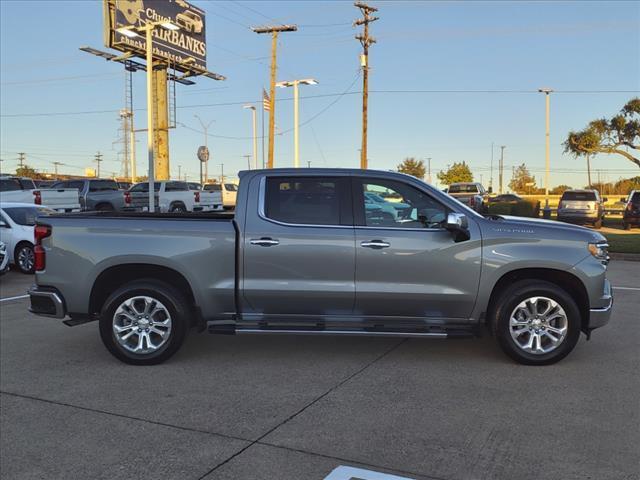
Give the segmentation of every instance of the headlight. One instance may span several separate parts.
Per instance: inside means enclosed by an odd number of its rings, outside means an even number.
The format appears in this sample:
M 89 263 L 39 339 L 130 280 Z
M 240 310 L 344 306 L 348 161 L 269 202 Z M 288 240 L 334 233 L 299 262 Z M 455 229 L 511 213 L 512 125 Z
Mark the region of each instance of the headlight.
M 609 244 L 605 242 L 599 242 L 595 243 L 588 243 L 588 249 L 590 253 L 604 265 L 606 265 L 609 263 L 609 259 L 608 250 Z

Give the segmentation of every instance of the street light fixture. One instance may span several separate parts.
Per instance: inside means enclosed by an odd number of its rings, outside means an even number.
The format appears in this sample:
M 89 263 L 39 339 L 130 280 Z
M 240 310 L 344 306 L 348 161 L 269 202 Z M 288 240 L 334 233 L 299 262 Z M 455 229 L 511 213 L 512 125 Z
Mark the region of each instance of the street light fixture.
M 256 107 L 253 105 L 244 105 L 242 109 L 247 109 L 252 111 L 252 117 L 253 139 L 253 151 L 254 165 L 254 169 L 258 169 L 257 150 L 257 128 L 256 111 Z
M 308 79 L 304 79 L 278 82 L 274 85 L 281 88 L 292 87 L 294 88 L 294 167 L 299 168 L 299 99 L 298 86 L 299 84 L 308 85 L 317 85 L 318 81 L 309 77 Z
M 155 178 L 154 151 L 154 130 L 153 107 L 153 40 L 152 33 L 155 27 L 160 26 L 169 30 L 180 30 L 180 27 L 170 22 L 164 20 L 157 22 L 149 22 L 142 26 L 131 25 L 127 26 L 119 27 L 116 31 L 130 38 L 141 36 L 141 32 L 145 32 L 146 42 L 145 40 L 147 71 L 147 117 L 148 129 L 147 127 L 148 139 L 147 145 L 148 151 L 148 156 L 149 210 L 151 213 L 155 212 L 155 196 L 154 192 Z

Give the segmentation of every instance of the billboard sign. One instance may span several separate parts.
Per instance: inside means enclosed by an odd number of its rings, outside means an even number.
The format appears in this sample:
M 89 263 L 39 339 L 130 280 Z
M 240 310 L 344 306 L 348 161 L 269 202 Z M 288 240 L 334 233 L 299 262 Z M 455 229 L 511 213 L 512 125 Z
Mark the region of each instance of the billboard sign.
M 104 0 L 105 30 L 105 46 L 125 52 L 130 52 L 139 57 L 145 58 L 146 52 L 146 43 L 144 32 L 138 31 L 140 35 L 131 37 L 118 32 L 118 28 L 127 27 L 142 27 L 151 22 L 168 22 L 180 28 L 176 29 L 168 29 L 158 25 L 153 29 L 153 54 L 155 59 L 164 59 L 179 71 L 188 71 L 193 67 L 204 70 L 206 66 L 205 12 L 183 0 Z

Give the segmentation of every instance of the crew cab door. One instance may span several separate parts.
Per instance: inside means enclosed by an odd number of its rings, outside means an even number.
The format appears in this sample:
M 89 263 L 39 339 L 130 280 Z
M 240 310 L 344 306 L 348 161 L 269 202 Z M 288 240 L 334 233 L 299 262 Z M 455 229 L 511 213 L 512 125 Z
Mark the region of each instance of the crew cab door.
M 349 176 L 319 176 L 274 174 L 253 178 L 249 187 L 243 242 L 243 271 L 241 287 L 245 303 L 242 314 L 244 319 L 249 314 L 268 317 L 299 319 L 304 316 L 311 318 L 329 315 L 350 315 L 353 309 L 355 286 L 354 279 L 355 253 Z
M 456 243 L 451 233 L 441 226 L 451 209 L 440 202 L 425 189 L 416 185 L 378 177 L 353 177 L 353 193 L 356 242 L 356 298 L 354 314 L 364 317 L 387 317 L 391 323 L 400 317 L 456 319 L 468 318 L 471 314 L 477 295 L 481 264 L 481 240 L 479 230 L 474 221 L 469 219 L 471 239 Z M 367 205 L 367 198 L 374 194 L 381 197 L 387 202 L 378 209 Z

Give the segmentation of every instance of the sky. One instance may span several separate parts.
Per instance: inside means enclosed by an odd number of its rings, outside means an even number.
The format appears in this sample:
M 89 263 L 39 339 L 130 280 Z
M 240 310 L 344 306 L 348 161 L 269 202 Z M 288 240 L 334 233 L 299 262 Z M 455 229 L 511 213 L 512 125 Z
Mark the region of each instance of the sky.
M 563 153 L 562 143 L 570 130 L 582 129 L 592 119 L 614 115 L 630 98 L 640 95 L 640 2 L 625 1 L 513 2 L 429 2 L 396 0 L 369 2 L 380 10 L 370 32 L 378 41 L 370 48 L 369 168 L 392 170 L 405 158 L 431 159 L 432 176 L 454 162 L 467 161 L 477 180 L 489 185 L 493 152 L 493 188 L 497 188 L 499 147 L 504 144 L 505 190 L 513 167 L 525 162 L 541 187 L 544 183 L 545 149 L 545 100 L 537 88 L 551 87 L 551 184 L 586 185 L 586 161 Z M 278 81 L 313 77 L 320 84 L 300 87 L 300 164 L 315 167 L 358 167 L 361 137 L 362 77 L 359 71 L 360 44 L 353 36 L 360 30 L 351 26 L 361 12 L 349 1 L 191 1 L 206 12 L 207 68 L 228 78 L 222 82 L 199 77 L 193 86 L 176 85 L 176 128 L 170 132 L 170 156 L 172 177 L 180 171 L 194 181 L 198 179 L 197 147 L 205 142 L 197 116 L 209 124 L 210 176 L 232 176 L 248 165 L 244 155 L 252 153 L 251 113 L 241 107 L 244 102 L 260 102 L 262 88 L 269 85 L 270 37 L 251 32 L 251 26 L 279 23 L 298 24 L 299 31 L 281 34 L 278 47 Z M 99 150 L 103 155 L 102 172 L 121 173 L 118 111 L 124 107 L 124 71 L 121 64 L 108 62 L 78 50 L 85 45 L 104 50 L 102 2 L 90 0 L 64 1 L 0 0 L 0 156 L 3 173 L 15 169 L 19 152 L 26 152 L 27 165 L 52 173 L 56 161 L 60 172 L 81 175 Z M 277 90 L 275 166 L 293 166 L 293 106 L 291 89 Z M 637 167 L 623 157 L 599 155 L 592 159 L 592 167 L 607 181 L 639 174 Z M 133 92 L 136 128 L 146 128 L 145 73 L 134 74 Z M 146 169 L 146 137 L 140 132 L 137 139 L 138 173 Z

